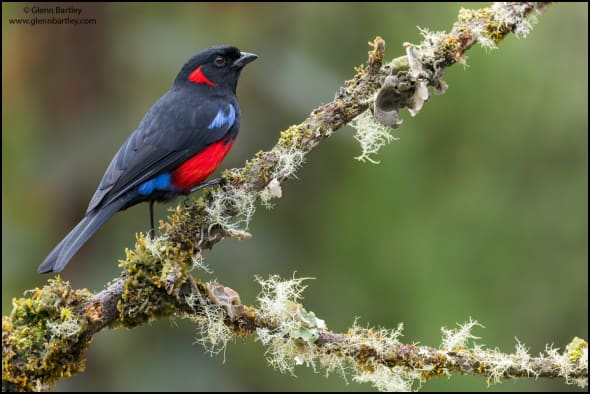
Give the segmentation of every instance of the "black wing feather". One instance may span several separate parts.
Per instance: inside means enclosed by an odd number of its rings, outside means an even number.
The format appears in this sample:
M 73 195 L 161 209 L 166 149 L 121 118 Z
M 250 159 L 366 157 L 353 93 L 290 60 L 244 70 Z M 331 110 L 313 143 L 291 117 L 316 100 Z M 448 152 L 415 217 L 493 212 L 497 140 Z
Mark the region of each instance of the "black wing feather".
M 239 128 L 239 107 L 235 96 L 222 95 L 216 96 L 209 100 L 198 100 L 198 94 L 181 89 L 173 88 L 158 100 L 143 118 L 138 127 L 123 144 L 111 162 L 88 206 L 87 214 L 100 206 L 104 206 L 120 196 L 132 191 L 144 182 L 164 172 L 171 171 L 209 145 L 222 139 L 227 133 L 232 131 L 236 133 Z M 212 130 L 207 127 L 214 118 L 220 108 L 226 108 L 230 102 L 236 110 L 235 122 L 231 125 L 225 124 Z

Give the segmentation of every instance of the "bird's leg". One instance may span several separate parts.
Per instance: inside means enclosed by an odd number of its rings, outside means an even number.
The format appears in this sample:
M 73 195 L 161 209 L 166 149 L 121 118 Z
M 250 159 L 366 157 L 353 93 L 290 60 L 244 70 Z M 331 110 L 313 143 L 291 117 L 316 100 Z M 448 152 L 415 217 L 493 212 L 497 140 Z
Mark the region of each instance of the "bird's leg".
M 150 238 L 153 240 L 155 236 L 154 224 L 154 220 L 153 216 L 154 216 L 153 212 L 153 208 L 154 200 L 150 200 L 149 202 L 150 218 Z
M 190 189 L 187 194 L 190 194 L 209 186 L 220 184 L 224 182 L 223 178 L 219 177 L 200 184 Z

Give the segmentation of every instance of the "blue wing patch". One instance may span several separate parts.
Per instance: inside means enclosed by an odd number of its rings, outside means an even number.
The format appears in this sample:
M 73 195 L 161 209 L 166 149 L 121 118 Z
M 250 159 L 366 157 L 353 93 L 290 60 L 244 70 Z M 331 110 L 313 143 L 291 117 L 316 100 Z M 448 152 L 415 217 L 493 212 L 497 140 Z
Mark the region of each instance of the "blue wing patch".
M 149 195 L 155 190 L 172 190 L 172 180 L 171 173 L 165 172 L 156 177 L 149 180 L 139 185 L 138 190 L 139 194 L 144 196 Z
M 236 114 L 235 110 L 232 104 L 229 104 L 229 112 L 227 115 L 223 109 L 219 109 L 215 117 L 208 126 L 208 129 L 220 128 L 226 125 L 228 129 L 231 128 L 235 120 Z

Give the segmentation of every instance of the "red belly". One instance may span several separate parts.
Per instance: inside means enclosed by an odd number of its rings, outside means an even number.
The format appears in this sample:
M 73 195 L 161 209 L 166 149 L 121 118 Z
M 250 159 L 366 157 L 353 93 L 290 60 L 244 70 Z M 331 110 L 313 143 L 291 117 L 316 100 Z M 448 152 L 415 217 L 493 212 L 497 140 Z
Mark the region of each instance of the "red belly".
M 235 139 L 225 145 L 226 137 L 224 139 L 215 143 L 210 145 L 202 151 L 198 153 L 178 167 L 172 174 L 172 180 L 174 185 L 185 191 L 187 191 L 207 179 L 215 170 L 224 158 L 231 148 Z

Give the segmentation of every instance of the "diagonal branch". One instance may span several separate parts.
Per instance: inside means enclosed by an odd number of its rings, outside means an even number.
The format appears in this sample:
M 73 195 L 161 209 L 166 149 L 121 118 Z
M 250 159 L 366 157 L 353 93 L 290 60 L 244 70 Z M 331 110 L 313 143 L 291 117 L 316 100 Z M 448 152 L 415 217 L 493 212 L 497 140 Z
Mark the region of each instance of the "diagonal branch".
M 260 281 L 263 288 L 257 308 L 242 305 L 236 292 L 219 284 L 196 282 L 189 274 L 190 269 L 202 261 L 202 252 L 228 237 L 243 239 L 250 237 L 245 230 L 258 200 L 267 205 L 282 194 L 281 183 L 295 174 L 308 152 L 346 123 L 355 126 L 363 152 L 359 159 L 374 160 L 370 157 L 391 137 L 390 128 L 400 126 L 399 111 L 405 107 L 415 116 L 429 97 L 429 86 L 438 94 L 447 88 L 441 78 L 446 67 L 461 61 L 464 53 L 476 43 L 492 48 L 511 32 L 523 36 L 530 30 L 529 14 L 544 11 L 547 3 L 498 3 L 479 10 L 462 10 L 450 34 L 423 31 L 424 41 L 418 45 L 406 44 L 406 55 L 384 64 L 385 41 L 378 36 L 372 43 L 367 66 L 356 68 L 356 73 L 340 90 L 333 101 L 314 110 L 306 120 L 283 131 L 272 150 L 257 153 L 243 168 L 225 171 L 223 188 L 206 191 L 203 196 L 178 206 L 167 222 L 161 224 L 162 236 L 154 241 L 140 233 L 134 250 L 128 250 L 121 275 L 96 294 L 72 288 L 58 277 L 43 288 L 31 291 L 26 298 L 14 299 L 14 308 L 10 316 L 3 316 L 3 390 L 45 390 L 59 379 L 84 371 L 84 354 L 94 334 L 105 328 L 132 327 L 159 318 L 177 315 L 195 320 L 201 328 L 204 342 L 211 346 L 222 345 L 235 335 L 254 335 L 268 346 L 267 356 L 272 365 L 283 371 L 291 371 L 296 364 L 319 365 L 330 371 L 350 371 L 358 381 L 369 381 L 383 390 L 403 390 L 433 377 L 456 374 L 468 374 L 486 377 L 491 383 L 505 378 L 527 377 L 565 378 L 566 382 L 587 385 L 587 343 L 579 339 L 573 340 L 562 355 L 550 347 L 544 356 L 532 358 L 519 343 L 515 354 L 504 354 L 469 345 L 470 331 L 477 323 L 471 321 L 460 329 L 444 331 L 443 345 L 439 348 L 400 343 L 401 327 L 394 331 L 354 328 L 342 335 L 328 331 L 323 321 L 297 303 L 304 287 L 299 278 L 284 282 L 275 277 Z

